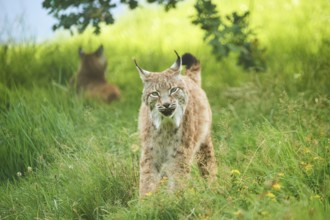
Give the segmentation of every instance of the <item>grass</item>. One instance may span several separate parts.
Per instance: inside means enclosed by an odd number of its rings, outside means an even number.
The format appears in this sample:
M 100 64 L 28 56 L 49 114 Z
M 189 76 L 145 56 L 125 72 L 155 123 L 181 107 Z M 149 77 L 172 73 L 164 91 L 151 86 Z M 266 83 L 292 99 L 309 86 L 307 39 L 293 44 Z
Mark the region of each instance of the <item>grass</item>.
M 330 67 L 329 16 L 330 6 L 327 1 L 318 0 L 311 3 L 306 0 L 288 2 L 280 0 L 274 2 L 254 1 L 244 4 L 239 1 L 223 1 L 220 5 L 221 13 L 248 8 L 252 10 L 251 21 L 267 50 L 268 58 L 268 69 L 266 73 L 245 72 L 235 65 L 235 55 L 218 63 L 202 40 L 203 33 L 190 23 L 188 16 L 193 15 L 191 2 L 179 4 L 177 10 L 166 13 L 156 7 L 139 9 L 124 17 L 111 27 L 104 27 L 104 32 L 98 38 L 88 33 L 70 38 L 58 37 L 48 42 L 37 44 L 28 42 L 21 44 L 2 44 L 0 50 L 0 215 L 0 219 L 325 219 L 329 216 L 330 190 L 329 168 L 330 138 Z M 175 60 L 174 49 L 180 52 L 190 51 L 200 58 L 203 66 L 203 86 L 207 93 L 213 110 L 213 138 L 219 169 L 217 182 L 209 187 L 199 175 L 197 167 L 193 167 L 192 177 L 185 190 L 169 195 L 162 189 L 142 200 L 138 200 L 139 156 L 139 141 L 137 131 L 137 120 L 142 84 L 131 59 L 135 57 L 143 68 L 150 70 L 161 70 L 166 68 Z M 110 105 L 76 96 L 67 86 L 68 79 L 75 73 L 78 63 L 77 49 L 81 44 L 86 51 L 94 50 L 101 42 L 105 47 L 109 63 L 107 78 L 122 89 L 122 99 Z

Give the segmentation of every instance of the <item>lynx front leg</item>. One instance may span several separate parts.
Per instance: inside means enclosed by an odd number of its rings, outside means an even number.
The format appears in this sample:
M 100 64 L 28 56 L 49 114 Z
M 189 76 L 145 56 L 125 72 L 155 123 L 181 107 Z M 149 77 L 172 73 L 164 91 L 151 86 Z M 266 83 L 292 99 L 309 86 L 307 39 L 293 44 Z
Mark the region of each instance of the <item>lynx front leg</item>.
M 217 166 L 215 157 L 214 150 L 212 142 L 211 137 L 209 136 L 204 143 L 202 143 L 199 150 L 197 154 L 198 165 L 200 172 L 203 177 L 207 177 L 210 178 L 211 181 L 214 181 L 216 178 L 217 170 Z
M 159 175 L 157 171 L 154 167 L 152 161 L 152 157 L 149 155 L 142 155 L 140 162 L 140 184 L 139 191 L 140 197 L 142 197 L 148 193 L 151 192 L 155 191 L 159 181 Z
M 171 155 L 171 159 L 169 160 L 168 165 L 166 169 L 166 173 L 168 178 L 168 182 L 169 188 L 172 191 L 178 190 L 184 188 L 184 184 L 186 183 L 189 178 L 190 174 L 190 161 L 188 157 L 187 158 L 187 153 L 186 151 L 185 153 L 183 149 L 177 151 Z

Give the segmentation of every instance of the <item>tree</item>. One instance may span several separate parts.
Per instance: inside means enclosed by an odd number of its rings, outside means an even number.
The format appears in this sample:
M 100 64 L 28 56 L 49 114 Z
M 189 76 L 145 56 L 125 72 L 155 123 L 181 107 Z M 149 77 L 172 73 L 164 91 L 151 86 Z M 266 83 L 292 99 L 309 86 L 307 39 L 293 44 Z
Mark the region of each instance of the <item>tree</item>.
M 195 7 L 197 14 L 193 19 L 192 23 L 201 27 L 205 32 L 204 39 L 212 48 L 212 52 L 216 59 L 220 60 L 228 56 L 231 52 L 235 52 L 239 54 L 237 64 L 246 69 L 252 69 L 256 71 L 264 71 L 266 68 L 265 53 L 265 49 L 260 47 L 258 40 L 253 32 L 249 27 L 249 12 L 247 11 L 240 15 L 236 11 L 222 18 L 219 14 L 214 3 L 210 0 L 196 0 Z M 100 34 L 100 23 L 111 24 L 115 23 L 111 10 L 121 4 L 126 5 L 133 10 L 138 6 L 138 0 L 121 0 L 115 4 L 113 0 L 48 0 L 44 0 L 42 5 L 45 9 L 49 10 L 49 14 L 53 15 L 59 22 L 53 26 L 53 30 L 63 28 L 71 31 L 74 25 L 80 33 L 84 31 L 88 25 L 92 25 L 95 34 Z M 166 11 L 177 7 L 177 3 L 185 0 L 147 0 L 148 3 L 157 3 L 164 6 Z

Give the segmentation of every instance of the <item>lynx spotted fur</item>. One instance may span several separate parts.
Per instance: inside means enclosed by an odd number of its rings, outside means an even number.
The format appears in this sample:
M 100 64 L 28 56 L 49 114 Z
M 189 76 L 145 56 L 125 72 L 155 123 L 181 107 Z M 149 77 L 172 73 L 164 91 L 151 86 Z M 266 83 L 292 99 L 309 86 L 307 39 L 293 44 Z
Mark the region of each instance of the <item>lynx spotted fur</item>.
M 166 177 L 169 190 L 180 188 L 182 184 L 189 176 L 190 168 L 194 158 L 196 158 L 201 175 L 214 180 L 216 175 L 217 169 L 213 146 L 211 138 L 211 131 L 212 115 L 206 94 L 201 87 L 201 76 L 200 78 L 201 67 L 199 61 L 192 55 L 187 53 L 180 57 L 177 53 L 177 61 L 169 68 L 162 72 L 150 72 L 142 69 L 135 63 L 144 85 L 142 97 L 142 102 L 139 113 L 139 129 L 142 147 L 141 151 L 140 166 L 140 197 L 156 190 L 162 178 Z M 186 65 L 186 75 L 181 75 L 182 65 Z
M 103 46 L 101 45 L 95 52 L 91 53 L 86 53 L 79 47 L 80 65 L 76 79 L 71 79 L 71 84 L 74 84 L 76 88 L 78 93 L 82 93 L 89 98 L 95 99 L 99 99 L 105 102 L 109 103 L 116 99 L 120 98 L 120 91 L 117 86 L 107 83 L 105 77 L 105 73 L 107 65 L 107 61 L 103 54 Z

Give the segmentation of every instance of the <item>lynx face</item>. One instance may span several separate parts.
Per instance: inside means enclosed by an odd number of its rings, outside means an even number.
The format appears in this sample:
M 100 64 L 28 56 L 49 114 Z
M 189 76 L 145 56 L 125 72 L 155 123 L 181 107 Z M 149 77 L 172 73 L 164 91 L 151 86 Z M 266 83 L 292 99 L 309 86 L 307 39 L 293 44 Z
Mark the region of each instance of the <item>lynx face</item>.
M 92 77 L 100 77 L 104 76 L 104 72 L 106 69 L 107 65 L 107 61 L 104 55 L 103 54 L 103 46 L 100 46 L 95 52 L 91 53 L 86 53 L 81 49 L 83 48 L 79 48 L 79 54 L 81 61 L 81 68 L 87 69 L 86 74 L 91 76 Z
M 142 70 L 145 75 L 141 76 L 143 79 L 144 85 L 143 96 L 143 100 L 150 110 L 150 117 L 152 121 L 154 126 L 158 129 L 161 125 L 163 121 L 171 121 L 177 128 L 180 125 L 186 106 L 188 98 L 185 86 L 180 74 L 180 69 L 171 68 L 161 73 L 150 73 L 144 70 Z

